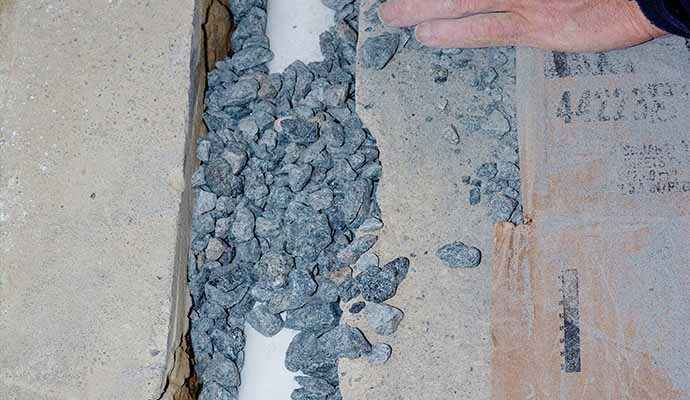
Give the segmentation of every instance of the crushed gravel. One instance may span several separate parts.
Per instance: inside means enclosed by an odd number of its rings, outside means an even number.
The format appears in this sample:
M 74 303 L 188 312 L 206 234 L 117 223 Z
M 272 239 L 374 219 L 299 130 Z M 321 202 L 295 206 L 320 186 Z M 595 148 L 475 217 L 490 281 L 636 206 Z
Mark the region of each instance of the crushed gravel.
M 359 6 L 356 0 L 323 0 L 324 4 L 335 11 L 335 25 L 319 37 L 324 60 L 307 64 L 297 60 L 281 73 L 269 73 L 266 63 L 273 57 L 266 34 L 266 0 L 229 0 L 236 27 L 232 39 L 234 55 L 218 63 L 208 77 L 204 119 L 210 133 L 197 143 L 197 157 L 202 163 L 191 179 L 196 198 L 188 276 L 192 298 L 191 335 L 196 370 L 202 385 L 201 400 L 236 399 L 244 360 L 245 323 L 264 336 L 274 336 L 285 327 L 299 331 L 287 350 L 285 364 L 288 370 L 303 374 L 296 379 L 301 387 L 292 393 L 292 399 L 340 400 L 337 368 L 339 359 L 365 357 L 377 365 L 390 358 L 391 347 L 382 343 L 372 346 L 361 331 L 342 322 L 342 303 L 361 297 L 378 303 L 391 298 L 409 270 L 409 260 L 400 257 L 384 265 L 370 251 L 378 239 L 377 232 L 384 227 L 375 195 L 382 172 L 376 141 L 355 112 L 354 81 Z M 382 69 L 398 48 L 399 35 L 387 35 L 372 42 L 371 66 Z M 379 331 L 393 333 L 403 315 L 396 308 L 393 316 L 380 312 Z M 349 309 L 385 308 L 390 306 L 358 302 Z

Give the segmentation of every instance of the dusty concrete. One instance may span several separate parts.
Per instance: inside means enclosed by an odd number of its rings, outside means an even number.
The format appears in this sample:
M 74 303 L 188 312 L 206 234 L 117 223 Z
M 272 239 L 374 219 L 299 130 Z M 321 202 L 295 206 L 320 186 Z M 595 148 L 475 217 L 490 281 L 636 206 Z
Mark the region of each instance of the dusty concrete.
M 434 83 L 431 75 L 429 49 L 399 53 L 383 71 L 359 68 L 357 74 L 357 98 L 358 112 L 378 141 L 384 172 L 379 188 L 379 199 L 385 225 L 375 250 L 385 262 L 400 254 L 411 258 L 411 271 L 390 303 L 404 310 L 406 317 L 393 337 L 378 337 L 360 320 L 358 324 L 372 341 L 385 341 L 394 347 L 392 358 L 385 365 L 370 365 L 364 360 L 342 360 L 340 364 L 342 396 L 348 400 L 371 399 L 381 400 L 416 399 L 452 400 L 465 399 L 480 400 L 489 398 L 489 349 L 490 288 L 493 224 L 488 220 L 484 205 L 470 206 L 467 201 L 471 187 L 461 182 L 463 175 L 470 175 L 481 163 L 494 159 L 490 154 L 496 142 L 494 137 L 464 132 L 457 118 L 459 114 L 467 114 L 486 97 L 470 85 L 472 76 L 453 72 L 445 84 Z M 433 254 L 440 246 L 457 240 L 479 247 L 483 253 L 482 265 L 474 269 L 449 269 Z M 365 1 L 360 20 L 360 44 L 379 30 L 367 32 L 365 14 L 371 1 Z M 454 145 L 443 138 L 443 131 L 450 124 L 455 124 L 460 135 L 460 144 Z M 438 106 L 448 100 L 448 106 L 443 110 Z M 479 69 L 483 61 L 477 60 Z
M 184 326 L 171 310 L 185 309 L 175 268 L 185 257 L 184 235 L 178 236 L 178 227 L 189 223 L 184 211 L 189 205 L 189 195 L 181 196 L 185 188 L 184 163 L 191 117 L 190 72 L 194 2 L 160 3 L 114 0 L 98 6 L 76 0 L 19 2 L 0 0 L 0 259 L 0 389 L 3 399 L 158 399 L 169 367 L 168 349 L 176 348 Z

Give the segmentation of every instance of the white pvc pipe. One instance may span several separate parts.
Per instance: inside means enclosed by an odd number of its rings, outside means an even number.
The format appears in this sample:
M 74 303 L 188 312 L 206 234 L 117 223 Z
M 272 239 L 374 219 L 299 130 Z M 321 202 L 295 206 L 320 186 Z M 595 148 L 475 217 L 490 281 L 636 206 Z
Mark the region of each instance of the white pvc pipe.
M 321 4 L 320 0 L 268 0 L 268 21 L 267 32 L 275 57 L 268 65 L 271 72 L 280 72 L 294 61 L 299 59 L 306 63 L 313 61 L 318 61 L 322 59 L 319 44 L 319 35 L 333 24 L 334 12 Z
M 321 4 L 320 0 L 268 0 L 268 21 L 267 32 L 275 58 L 269 65 L 270 72 L 280 72 L 294 61 L 299 59 L 306 63 L 321 60 L 319 41 L 319 35 L 333 24 L 334 13 Z M 293 374 L 284 367 L 285 352 L 296 332 L 285 329 L 273 338 L 265 338 L 247 325 L 245 331 L 246 336 L 245 365 L 241 375 L 242 381 L 239 391 L 239 400 L 288 400 L 292 391 L 297 387 Z

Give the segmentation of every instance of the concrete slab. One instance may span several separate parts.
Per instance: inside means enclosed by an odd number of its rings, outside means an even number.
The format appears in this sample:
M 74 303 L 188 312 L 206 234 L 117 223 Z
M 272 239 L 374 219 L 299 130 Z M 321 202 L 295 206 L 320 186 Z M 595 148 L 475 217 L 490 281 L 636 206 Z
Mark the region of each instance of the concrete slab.
M 190 63 L 195 2 L 177 0 L 165 3 L 113 0 L 98 5 L 77 0 L 45 1 L 0 0 L 0 215 L 0 397 L 7 400 L 72 399 L 158 399 L 165 381 L 172 315 L 175 268 L 183 252 L 178 251 L 178 226 L 186 222 L 181 213 L 186 142 L 190 128 Z
M 489 399 L 489 349 L 490 289 L 493 225 L 487 216 L 486 201 L 473 207 L 468 204 L 470 186 L 462 183 L 462 178 L 484 162 L 495 160 L 499 145 L 498 136 L 467 129 L 467 122 L 475 115 L 482 115 L 496 98 L 494 93 L 479 90 L 473 81 L 480 72 L 494 67 L 497 73 L 497 86 L 501 87 L 503 103 L 511 105 L 514 86 L 514 52 L 500 50 L 467 52 L 467 68 L 451 69 L 446 83 L 435 83 L 431 69 L 435 56 L 430 49 L 406 49 L 395 56 L 388 66 L 380 71 L 359 67 L 357 73 L 357 104 L 359 114 L 378 141 L 384 173 L 377 191 L 385 225 L 375 250 L 385 262 L 401 254 L 410 257 L 412 270 L 390 303 L 402 309 L 406 317 L 393 337 L 378 337 L 361 321 L 353 320 L 371 340 L 389 342 L 394 349 L 392 358 L 382 366 L 370 365 L 364 360 L 340 361 L 341 385 L 344 400 L 366 399 L 387 400 L 399 399 L 474 400 Z M 449 269 L 434 254 L 443 245 L 457 240 L 482 249 L 482 264 L 477 269 Z M 372 1 L 363 1 L 360 19 L 360 45 L 368 38 L 381 32 L 382 27 L 373 22 L 368 9 Z M 444 137 L 444 130 L 452 124 L 459 132 L 460 144 L 453 144 Z M 502 63 L 495 62 L 499 53 L 507 57 Z

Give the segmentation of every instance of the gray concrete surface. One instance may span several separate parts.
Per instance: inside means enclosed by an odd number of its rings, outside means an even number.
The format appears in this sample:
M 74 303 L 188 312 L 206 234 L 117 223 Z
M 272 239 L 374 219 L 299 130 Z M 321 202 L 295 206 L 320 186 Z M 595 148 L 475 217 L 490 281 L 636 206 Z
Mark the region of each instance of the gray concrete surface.
M 494 136 L 466 132 L 459 121 L 464 117 L 478 111 L 488 96 L 471 86 L 474 75 L 471 70 L 452 71 L 446 84 L 435 83 L 430 74 L 431 50 L 406 50 L 399 54 L 381 71 L 359 68 L 357 74 L 357 100 L 358 112 L 378 141 L 384 173 L 378 191 L 385 226 L 375 251 L 385 262 L 401 254 L 411 258 L 411 271 L 390 303 L 402 309 L 405 317 L 397 333 L 390 337 L 377 337 L 362 320 L 354 318 L 353 322 L 364 330 L 369 340 L 389 342 L 393 348 L 392 358 L 385 365 L 369 365 L 365 359 L 340 361 L 341 387 L 345 400 L 375 399 L 380 400 L 424 399 L 445 400 L 482 400 L 490 398 L 489 375 L 489 349 L 490 287 L 493 233 L 493 224 L 489 221 L 484 203 L 473 207 L 468 204 L 469 186 L 461 182 L 463 175 L 470 175 L 481 163 L 493 160 L 497 140 Z M 481 266 L 474 269 L 449 269 L 433 254 L 440 246 L 457 240 L 479 247 L 483 254 Z M 360 45 L 370 36 L 381 31 L 366 20 L 366 11 L 371 1 L 364 1 L 360 21 Z M 443 131 L 450 124 L 457 126 L 461 143 L 453 145 L 443 137 Z M 505 88 L 505 99 L 508 104 L 514 83 L 511 77 L 499 76 Z M 479 57 L 473 61 L 473 71 L 490 65 L 488 61 Z
M 9 400 L 76 399 L 157 399 L 165 382 L 169 339 L 176 259 L 182 258 L 177 246 L 184 181 L 183 166 L 190 115 L 190 59 L 194 2 L 182 1 L 164 2 L 113 0 L 95 3 L 75 0 L 45 1 L 0 0 L 0 398 Z

